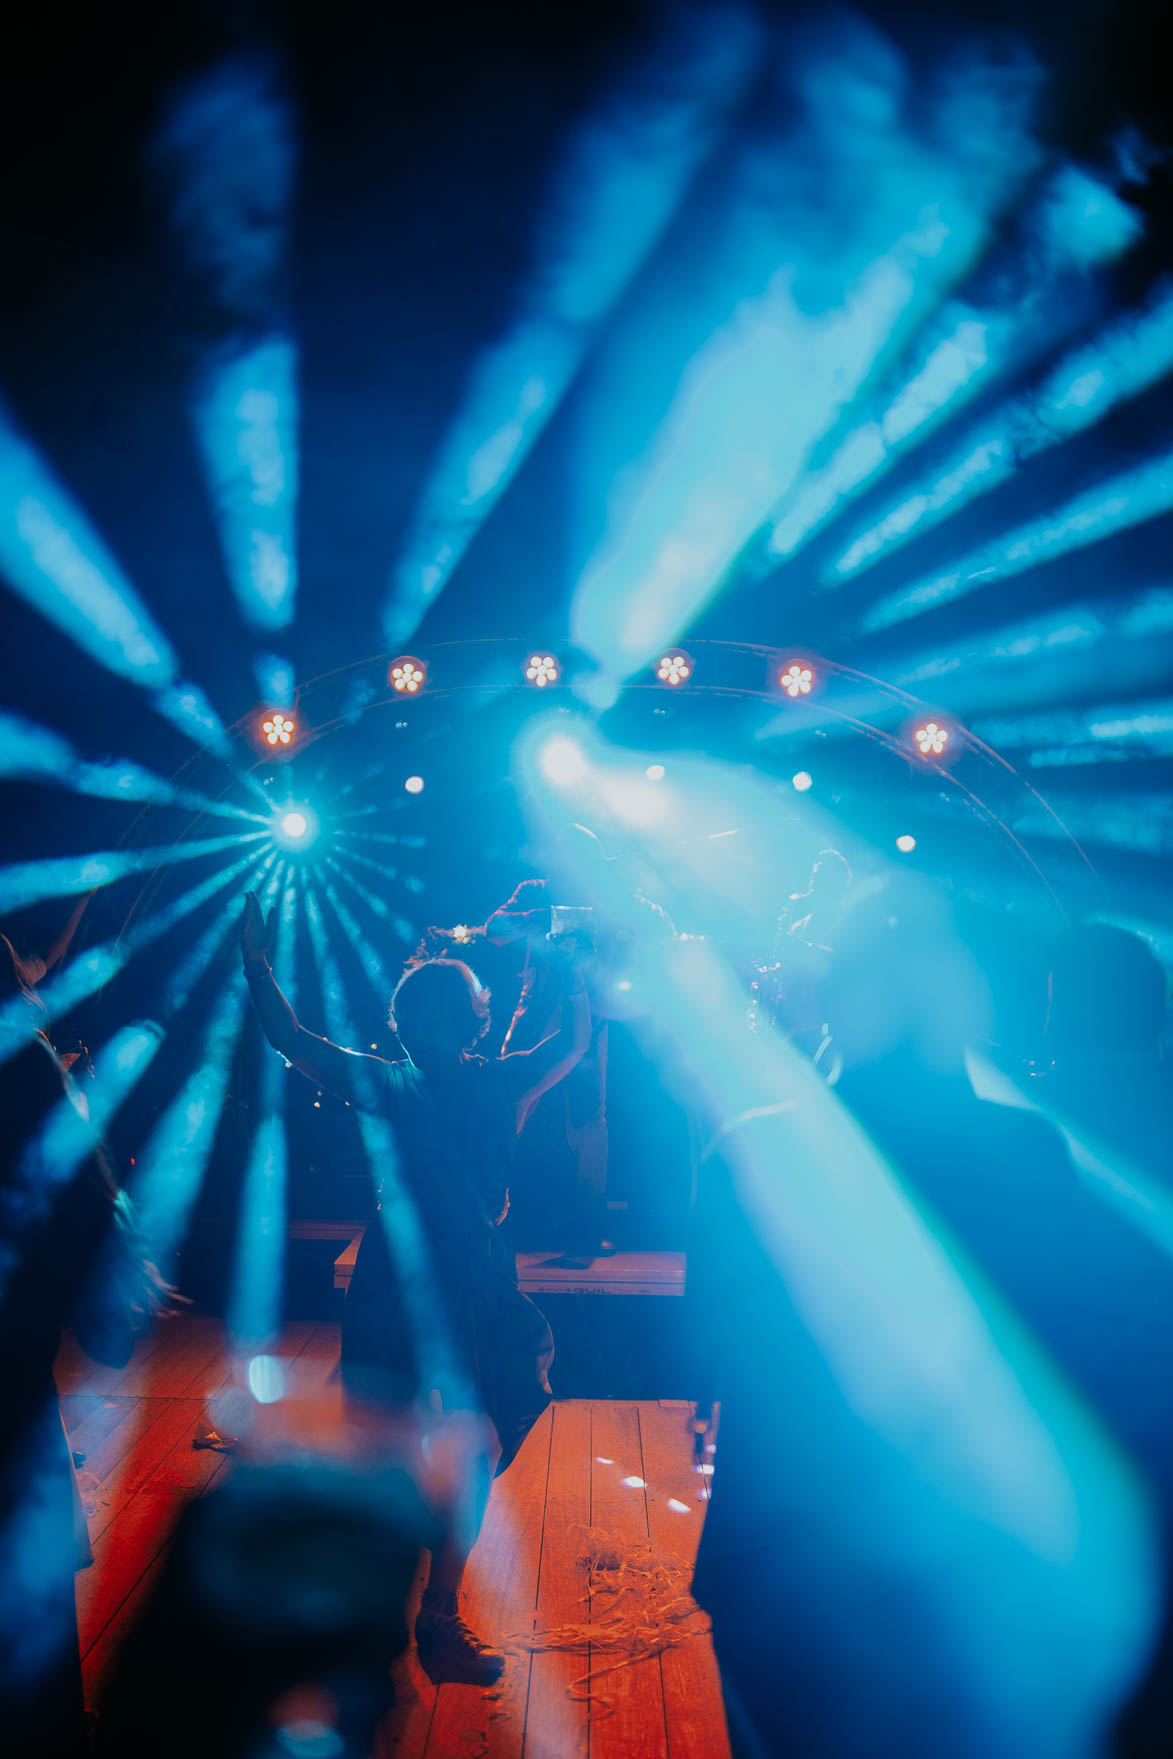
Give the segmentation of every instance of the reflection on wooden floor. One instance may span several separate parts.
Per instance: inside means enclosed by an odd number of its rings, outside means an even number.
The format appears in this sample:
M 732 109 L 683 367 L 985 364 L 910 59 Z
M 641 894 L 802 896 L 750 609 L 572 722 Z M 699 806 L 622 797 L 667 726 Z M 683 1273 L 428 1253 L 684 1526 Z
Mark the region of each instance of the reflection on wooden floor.
M 496 1486 L 486 1526 L 466 1576 L 465 1617 L 486 1638 L 589 1619 L 584 1535 L 589 1528 L 615 1535 L 620 1548 L 649 1544 L 659 1554 L 693 1560 L 702 1522 L 704 1478 L 695 1470 L 689 1407 L 678 1403 L 557 1402 L 528 1439 L 518 1459 Z M 72 1446 L 86 1457 L 82 1471 L 96 1563 L 78 1576 L 79 1619 L 88 1699 L 97 1702 L 119 1644 L 153 1589 L 181 1509 L 231 1468 L 231 1456 L 192 1448 L 193 1439 L 211 1426 L 205 1402 L 231 1383 L 236 1369 L 217 1322 L 187 1316 L 161 1326 L 122 1371 L 95 1366 L 74 1349 L 58 1361 L 58 1382 Z M 718 1677 L 709 1638 L 693 1635 L 655 1656 L 614 1670 L 597 1682 L 594 1706 L 576 1702 L 567 1690 L 591 1663 L 585 1655 L 512 1649 L 502 1684 L 492 1695 L 468 1686 L 431 1687 L 410 1654 L 394 1671 L 400 1704 L 380 1733 L 375 1759 L 446 1759 L 449 1754 L 526 1759 L 727 1759 L 728 1750 Z M 337 1324 L 289 1325 L 275 1353 L 287 1362 L 286 1397 L 335 1396 L 339 1341 Z

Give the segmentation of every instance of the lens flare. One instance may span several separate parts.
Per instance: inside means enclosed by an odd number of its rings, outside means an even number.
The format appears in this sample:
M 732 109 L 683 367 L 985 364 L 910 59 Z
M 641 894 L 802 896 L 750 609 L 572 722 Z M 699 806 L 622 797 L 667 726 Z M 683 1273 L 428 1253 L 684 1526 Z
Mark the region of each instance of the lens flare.
M 557 737 L 550 740 L 543 748 L 540 759 L 542 771 L 549 780 L 559 785 L 569 785 L 582 779 L 587 773 L 586 759 L 579 745 L 569 738 Z

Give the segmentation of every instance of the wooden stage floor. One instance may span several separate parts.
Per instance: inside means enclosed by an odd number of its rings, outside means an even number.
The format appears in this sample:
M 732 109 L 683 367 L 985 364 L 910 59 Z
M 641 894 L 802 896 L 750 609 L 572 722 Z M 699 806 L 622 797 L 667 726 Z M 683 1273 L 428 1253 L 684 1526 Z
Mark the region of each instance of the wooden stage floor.
M 705 1479 L 694 1465 L 690 1408 L 682 1403 L 557 1401 L 528 1439 L 517 1461 L 495 1487 L 486 1526 L 466 1573 L 465 1616 L 487 1638 L 588 1621 L 587 1532 L 608 1534 L 620 1560 L 645 1548 L 692 1564 L 703 1520 Z M 86 1456 L 82 1472 L 95 1564 L 78 1575 L 78 1614 L 88 1701 L 97 1704 L 120 1643 L 151 1594 L 181 1509 L 231 1469 L 232 1456 L 192 1447 L 211 1425 L 206 1402 L 240 1377 L 218 1322 L 186 1315 L 160 1326 L 123 1371 L 97 1366 L 72 1348 L 57 1363 L 62 1406 L 73 1448 Z M 504 1679 L 493 1693 L 455 1684 L 432 1688 L 410 1652 L 394 1671 L 399 1704 L 380 1734 L 373 1759 L 447 1759 L 448 1754 L 525 1759 L 729 1759 L 718 1673 L 708 1636 L 691 1635 L 651 1656 L 596 1678 L 593 1704 L 577 1702 L 568 1689 L 601 1657 L 511 1646 Z M 337 1400 L 338 1325 L 303 1323 L 288 1326 L 275 1353 L 286 1362 L 286 1400 Z

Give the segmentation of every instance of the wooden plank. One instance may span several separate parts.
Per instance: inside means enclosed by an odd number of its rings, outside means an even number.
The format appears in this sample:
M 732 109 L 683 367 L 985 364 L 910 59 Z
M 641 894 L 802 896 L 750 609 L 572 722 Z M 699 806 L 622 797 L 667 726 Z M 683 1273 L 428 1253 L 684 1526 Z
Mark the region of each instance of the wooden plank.
M 358 1231 L 334 1260 L 334 1289 L 346 1291 L 349 1287 L 358 1253 L 365 1229 Z
M 583 1562 L 585 1533 L 591 1524 L 591 1405 L 589 1401 L 560 1401 L 553 1406 L 550 1453 L 536 1611 L 539 1630 L 588 1620 L 587 1570 Z M 588 1655 L 546 1650 L 532 1657 L 523 1759 L 585 1759 L 589 1740 L 586 1704 L 575 1702 L 568 1694 L 568 1688 L 588 1670 Z
M 93 1464 L 93 1455 L 122 1426 L 128 1424 L 137 1408 L 137 1399 L 117 1396 L 101 1397 L 94 1395 L 83 1395 L 95 1401 L 93 1408 L 76 1420 L 66 1417 L 66 1427 L 71 1449 L 87 1455 L 87 1470 L 98 1470 Z M 131 1444 L 137 1431 L 129 1426 L 123 1434 L 122 1442 L 123 1448 Z
M 78 1621 L 83 1659 L 123 1606 L 170 1537 L 187 1500 L 170 1494 L 154 1494 L 144 1491 L 132 1499 L 115 1523 L 107 1527 L 94 1544 L 94 1564 L 78 1575 L 77 1590 Z
M 54 1366 L 54 1377 L 60 1395 L 89 1391 L 88 1382 L 100 1365 L 87 1356 L 72 1336 L 64 1334 Z
M 194 1411 L 172 1447 L 161 1460 L 146 1482 L 145 1488 L 153 1494 L 165 1492 L 184 1495 L 188 1498 L 206 1488 L 230 1457 L 214 1449 L 196 1448 L 193 1442 L 208 1431 L 207 1413 L 201 1400 L 183 1400 L 182 1405 Z
M 640 1404 L 639 1417 L 647 1489 L 646 1498 L 651 1545 L 662 1555 L 679 1557 L 693 1569 L 707 1505 L 699 1493 L 708 1481 L 696 1468 L 691 1406 Z M 707 1634 L 687 1637 L 679 1644 L 665 1650 L 660 1657 L 669 1750 L 673 1759 L 729 1759 L 730 1751 L 719 1672 L 711 1638 Z
M 235 1386 L 245 1385 L 247 1380 L 247 1365 L 254 1351 L 234 1347 L 226 1335 L 222 1351 L 189 1384 L 187 1396 L 201 1396 L 210 1401 Z M 286 1370 L 304 1349 L 316 1329 L 315 1321 L 296 1321 L 287 1323 L 267 1353 L 283 1364 Z M 209 1427 L 214 1426 L 209 1417 Z
M 289 1223 L 286 1230 L 289 1239 L 346 1240 L 357 1234 L 360 1238 L 366 1224 L 361 1220 L 296 1220 Z
M 58 1404 L 68 1431 L 75 1428 L 96 1411 L 101 1409 L 106 1402 L 101 1395 L 78 1392 L 62 1392 L 58 1390 Z
M 197 1400 L 144 1400 L 138 1401 L 129 1436 L 116 1432 L 118 1440 L 117 1458 L 110 1457 L 100 1446 L 86 1463 L 101 1481 L 102 1493 L 99 1506 L 89 1523 L 92 1542 L 104 1534 L 151 1479 L 178 1443 L 204 1415 L 202 1402 Z
M 284 1396 L 288 1399 L 309 1397 L 322 1391 L 335 1376 L 340 1362 L 341 1328 L 337 1322 L 321 1322 L 316 1325 L 301 1349 L 291 1362 L 286 1376 Z
M 646 1479 L 636 1405 L 595 1402 L 592 1408 L 592 1523 L 595 1529 L 615 1535 L 621 1546 L 646 1543 L 649 1536 L 645 1490 L 639 1485 L 625 1485 L 624 1478 Z M 616 1668 L 599 1679 L 593 1690 L 614 1707 L 612 1715 L 591 1720 L 590 1759 L 669 1759 L 660 1660 L 658 1656 Z
M 516 1460 L 494 1485 L 484 1526 L 465 1571 L 462 1611 L 471 1628 L 493 1643 L 514 1631 L 531 1632 L 536 1604 L 550 1445 L 550 1412 L 546 1413 L 528 1436 Z M 520 1759 L 524 1738 L 531 1657 L 527 1649 L 508 1650 L 505 1670 L 499 1685 L 487 1694 L 477 1687 L 449 1684 L 439 1687 L 426 1753 L 428 1759 L 447 1759 L 456 1752 L 481 1751 L 487 1759 Z
M 518 1284 L 525 1293 L 583 1293 L 617 1295 L 683 1296 L 686 1284 L 686 1255 L 680 1252 L 620 1252 L 610 1256 L 577 1263 L 560 1254 L 537 1251 L 517 1253 Z
M 85 1382 L 84 1391 L 110 1393 L 136 1390 L 122 1383 L 140 1376 L 144 1367 L 157 1357 L 164 1356 L 171 1345 L 171 1327 L 183 1325 L 181 1318 L 156 1323 L 152 1329 L 137 1339 L 130 1361 L 120 1368 L 97 1363 Z
M 113 1611 L 106 1625 L 92 1642 L 82 1661 L 83 1686 L 86 1705 L 91 1708 L 98 1705 L 129 1631 L 137 1621 L 156 1589 L 170 1551 L 170 1534 L 167 1540 L 155 1555 L 125 1599 Z
M 396 1701 L 394 1710 L 385 1718 L 377 1731 L 372 1759 L 423 1759 L 434 1713 L 437 1691 L 419 1666 L 413 1646 L 392 1666 L 391 1675 Z M 421 1558 L 408 1599 L 408 1626 L 412 1628 L 431 1561 L 426 1552 Z
M 125 1376 L 119 1390 L 154 1398 L 181 1397 L 198 1373 L 223 1350 L 223 1327 L 217 1319 L 185 1315 L 163 1322 L 160 1330 L 171 1335 L 164 1337 L 162 1350 L 153 1354 Z
M 148 1491 L 135 1501 L 143 1504 L 133 1529 L 125 1534 L 130 1550 L 137 1553 L 137 1561 L 146 1564 L 131 1591 L 114 1607 L 105 1625 L 83 1651 L 83 1681 L 87 1705 L 95 1704 L 100 1697 L 128 1634 L 155 1592 L 169 1555 L 175 1527 L 194 1496 L 158 1494 Z M 224 1455 L 213 1455 L 214 1467 L 196 1497 L 217 1483 L 228 1462 Z M 133 1577 L 136 1558 L 129 1558 L 124 1580 Z M 110 1605 L 114 1598 L 115 1585 L 111 1583 Z M 155 1548 L 161 1534 L 163 1542 Z

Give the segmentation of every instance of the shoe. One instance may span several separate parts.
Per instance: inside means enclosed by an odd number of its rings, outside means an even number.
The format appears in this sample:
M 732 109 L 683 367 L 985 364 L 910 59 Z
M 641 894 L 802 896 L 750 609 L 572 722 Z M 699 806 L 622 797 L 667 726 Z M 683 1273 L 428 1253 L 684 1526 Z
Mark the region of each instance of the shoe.
M 433 1684 L 462 1683 L 488 1686 L 498 1680 L 505 1667 L 505 1656 L 477 1638 L 460 1616 L 453 1595 L 437 1612 L 421 1608 L 415 1627 L 417 1653 L 421 1667 Z

